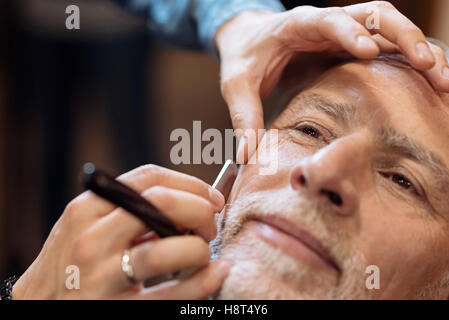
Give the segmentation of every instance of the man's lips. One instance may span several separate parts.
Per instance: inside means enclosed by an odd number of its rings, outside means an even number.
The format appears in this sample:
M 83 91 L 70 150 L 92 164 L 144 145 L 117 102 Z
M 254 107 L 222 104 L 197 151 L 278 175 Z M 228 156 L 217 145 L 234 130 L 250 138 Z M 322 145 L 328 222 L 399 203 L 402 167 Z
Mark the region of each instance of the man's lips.
M 332 267 L 340 273 L 341 271 L 334 258 L 330 255 L 328 250 L 323 246 L 321 242 L 309 233 L 298 226 L 293 222 L 279 217 L 259 217 L 252 217 L 252 221 L 257 232 L 263 239 L 293 256 L 307 261 L 316 266 L 324 263 L 328 266 Z

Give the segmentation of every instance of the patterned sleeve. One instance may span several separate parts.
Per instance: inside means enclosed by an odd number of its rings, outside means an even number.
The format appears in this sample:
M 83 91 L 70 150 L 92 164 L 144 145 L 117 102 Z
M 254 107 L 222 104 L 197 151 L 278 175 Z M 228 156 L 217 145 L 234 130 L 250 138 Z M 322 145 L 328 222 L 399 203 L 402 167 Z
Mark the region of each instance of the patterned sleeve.
M 117 3 L 130 10 L 144 15 L 147 19 L 149 28 L 161 39 L 170 43 L 190 48 L 203 48 L 213 55 L 218 57 L 214 41 L 215 34 L 220 26 L 229 19 L 241 12 L 251 10 L 281 12 L 285 10 L 279 0 L 113 0 Z

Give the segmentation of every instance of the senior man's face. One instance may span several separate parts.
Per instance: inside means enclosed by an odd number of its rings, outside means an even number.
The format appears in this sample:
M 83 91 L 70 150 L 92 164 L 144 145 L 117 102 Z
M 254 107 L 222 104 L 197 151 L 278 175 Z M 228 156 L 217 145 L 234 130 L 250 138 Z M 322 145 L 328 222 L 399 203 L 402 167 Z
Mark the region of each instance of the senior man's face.
M 230 204 L 224 212 L 223 227 L 212 248 L 223 258 L 235 262 L 217 298 L 261 299 L 396 298 L 447 298 L 449 277 L 449 189 L 447 168 L 449 161 L 449 104 L 447 98 L 437 94 L 422 76 L 410 68 L 393 66 L 382 61 L 348 63 L 331 69 L 293 99 L 271 127 L 278 130 L 279 140 L 266 148 L 278 148 L 278 169 L 275 175 L 259 175 L 259 164 L 245 166 L 240 172 L 230 196 Z M 380 276 L 380 289 L 367 289 L 376 281 L 369 275 Z M 378 273 L 367 266 L 378 266 Z

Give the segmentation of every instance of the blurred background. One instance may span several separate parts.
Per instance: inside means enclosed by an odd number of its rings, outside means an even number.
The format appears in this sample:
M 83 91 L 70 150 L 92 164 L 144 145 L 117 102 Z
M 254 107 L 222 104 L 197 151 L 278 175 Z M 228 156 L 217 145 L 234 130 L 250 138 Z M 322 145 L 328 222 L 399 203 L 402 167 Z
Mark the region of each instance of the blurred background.
M 170 132 L 179 127 L 192 132 L 192 121 L 201 120 L 202 131 L 211 128 L 232 128 L 227 109 L 220 95 L 218 61 L 204 53 L 166 46 L 156 41 L 141 18 L 123 11 L 106 0 L 2 0 L 0 4 L 0 280 L 12 274 L 20 275 L 35 258 L 51 228 L 70 200 L 82 191 L 78 179 L 78 173 L 85 162 L 91 162 L 115 175 L 122 173 L 142 164 L 154 163 L 200 177 L 208 183 L 212 183 L 221 165 L 173 165 L 170 161 L 170 149 L 176 143 L 170 141 Z M 412 1 L 390 1 L 428 35 L 449 43 L 449 0 Z M 71 4 L 79 5 L 81 13 L 81 30 L 69 30 L 65 29 L 65 8 Z M 282 1 L 287 8 L 305 4 L 320 6 L 341 6 L 360 1 Z

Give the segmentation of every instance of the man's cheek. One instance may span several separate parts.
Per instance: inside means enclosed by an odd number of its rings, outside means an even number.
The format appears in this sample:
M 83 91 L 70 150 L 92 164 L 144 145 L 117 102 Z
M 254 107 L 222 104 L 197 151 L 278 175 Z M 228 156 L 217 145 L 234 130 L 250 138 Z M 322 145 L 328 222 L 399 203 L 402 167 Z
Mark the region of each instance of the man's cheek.
M 230 198 L 231 202 L 238 196 L 244 195 L 255 191 L 259 191 L 271 189 L 276 189 L 284 187 L 290 183 L 290 172 L 304 156 L 306 156 L 309 152 L 299 145 L 293 142 L 285 129 L 272 129 L 267 131 L 259 144 L 256 155 L 255 153 L 249 163 L 241 168 L 240 173 L 235 182 Z
M 428 271 L 429 262 L 426 258 L 426 251 L 423 244 L 427 241 L 420 241 L 419 232 L 415 232 L 415 236 L 411 236 L 409 232 L 405 229 L 407 224 L 403 220 L 401 229 L 401 223 L 394 223 L 387 226 L 383 223 L 371 224 L 372 230 L 364 230 L 364 236 L 357 247 L 360 252 L 364 252 L 365 259 L 364 264 L 361 269 L 365 271 L 365 283 L 368 294 L 375 296 L 380 296 L 385 298 L 392 297 L 405 297 L 417 291 L 422 285 Z M 392 227 L 396 224 L 396 228 Z

